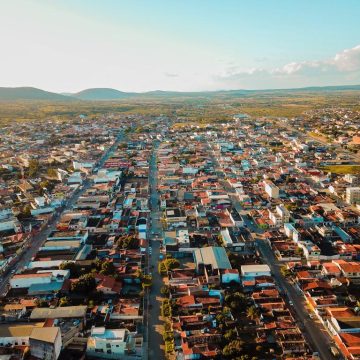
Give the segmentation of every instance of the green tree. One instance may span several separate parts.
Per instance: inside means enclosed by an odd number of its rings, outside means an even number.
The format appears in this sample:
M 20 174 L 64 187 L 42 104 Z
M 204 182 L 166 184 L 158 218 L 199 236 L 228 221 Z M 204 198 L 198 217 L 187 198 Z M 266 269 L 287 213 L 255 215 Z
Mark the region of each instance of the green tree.
M 223 348 L 222 353 L 225 357 L 228 357 L 232 359 L 239 355 L 240 355 L 243 350 L 243 348 L 244 342 L 240 340 L 233 340 Z
M 167 273 L 167 269 L 164 262 L 162 261 L 158 263 L 158 271 L 160 275 L 165 276 Z
M 225 302 L 226 304 L 231 310 L 239 312 L 240 311 L 246 307 L 248 302 L 246 296 L 242 293 L 238 292 L 234 292 L 236 293 L 230 294 L 225 296 Z
M 30 177 L 34 177 L 38 173 L 39 169 L 39 161 L 35 159 L 31 159 L 29 162 L 29 175 Z
M 282 276 L 287 278 L 287 277 L 291 276 L 291 272 L 286 266 L 282 266 L 280 269 L 281 274 Z
M 169 259 L 165 259 L 164 262 L 167 269 L 168 270 L 172 270 L 179 267 L 180 266 L 180 262 L 176 259 L 172 258 L 167 258 Z
M 168 285 L 164 285 L 163 287 L 162 285 L 161 291 L 160 289 L 161 294 L 165 296 L 165 297 L 169 297 L 170 293 L 170 289 Z
M 251 319 L 252 320 L 254 320 L 258 318 L 260 314 L 259 315 L 259 311 L 257 307 L 253 306 L 252 306 L 247 309 L 247 317 Z
M 59 306 L 62 307 L 68 306 L 70 305 L 70 301 L 68 297 L 63 297 L 61 298 L 60 298 L 59 302 Z
M 108 261 L 102 262 L 101 269 L 100 273 L 106 275 L 113 275 L 116 271 L 116 269 L 112 262 Z
M 117 248 L 120 249 L 138 249 L 139 247 L 140 242 L 138 237 L 130 235 L 122 235 L 117 241 Z
M 86 274 L 79 277 L 78 281 L 72 283 L 71 288 L 72 291 L 80 293 L 84 293 L 92 292 L 96 287 L 96 282 L 93 274 Z
M 80 266 L 75 263 L 70 261 L 67 261 L 60 264 L 60 269 L 63 270 L 69 270 L 70 272 L 70 278 L 78 278 L 81 274 L 81 270 Z
M 235 329 L 231 329 L 227 330 L 224 334 L 224 339 L 228 342 L 229 342 L 236 339 L 237 335 L 237 333 Z
M 150 287 L 152 284 L 152 276 L 150 275 L 143 275 L 141 281 L 142 279 L 142 286 L 143 288 L 148 287 Z

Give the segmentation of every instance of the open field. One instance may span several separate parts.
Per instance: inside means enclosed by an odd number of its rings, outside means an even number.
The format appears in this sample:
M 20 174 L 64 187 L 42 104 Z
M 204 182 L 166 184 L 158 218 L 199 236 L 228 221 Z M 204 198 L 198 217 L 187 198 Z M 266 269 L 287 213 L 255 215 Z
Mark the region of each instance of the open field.
M 329 166 L 326 166 L 322 168 L 323 170 L 331 172 L 335 174 L 360 174 L 360 165 L 333 165 Z
M 100 114 L 112 113 L 148 115 L 155 115 L 160 113 L 166 115 L 176 115 L 180 123 L 209 123 L 225 121 L 231 116 L 238 113 L 244 113 L 256 117 L 292 117 L 301 116 L 305 111 L 336 106 L 355 110 L 359 109 L 360 91 L 333 91 L 329 92 L 311 91 L 273 91 L 264 92 L 238 93 L 223 93 L 215 94 L 199 93 L 195 95 L 182 94 L 154 95 L 131 99 L 123 99 L 115 101 L 50 101 L 46 100 L 0 101 L 0 126 L 13 121 L 22 122 L 29 120 L 47 120 L 68 121 L 82 114 L 94 118 Z

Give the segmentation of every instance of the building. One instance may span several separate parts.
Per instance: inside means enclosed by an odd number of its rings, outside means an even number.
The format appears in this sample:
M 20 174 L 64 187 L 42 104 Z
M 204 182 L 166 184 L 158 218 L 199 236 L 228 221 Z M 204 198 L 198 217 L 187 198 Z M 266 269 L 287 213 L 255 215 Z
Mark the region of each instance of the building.
M 33 330 L 37 328 L 42 328 L 44 324 L 43 322 L 40 323 L 35 323 L 31 324 L 27 323 L 22 323 L 6 324 L 0 325 L 0 347 L 23 346 L 29 346 L 29 339 Z
M 350 204 L 360 203 L 360 187 L 350 187 L 346 188 L 346 202 Z
M 279 188 L 274 184 L 270 181 L 266 181 L 265 184 L 265 191 L 268 195 L 270 198 L 274 198 L 275 199 L 279 198 Z
M 239 282 L 239 274 L 233 273 L 229 273 L 225 274 L 225 270 L 231 270 L 232 268 L 225 249 L 222 247 L 206 247 L 204 248 L 198 248 L 194 250 L 194 259 L 197 273 L 201 275 L 205 275 L 206 280 L 210 284 L 215 284 L 219 285 L 224 279 L 227 282 L 234 281 Z M 221 277 L 223 273 L 225 276 Z
M 76 319 L 81 320 L 85 322 L 87 306 L 83 305 L 77 306 L 72 306 L 52 308 L 35 308 L 32 312 L 30 316 L 30 320 L 34 320 L 57 319 Z
M 96 358 L 118 359 L 122 356 L 129 354 L 135 351 L 135 340 L 130 332 L 126 329 L 107 329 L 104 327 L 93 327 L 91 330 L 91 334 L 88 339 L 87 344 L 87 355 L 92 356 L 96 356 Z
M 241 275 L 243 278 L 243 280 L 248 280 L 253 279 L 260 276 L 266 276 L 270 277 L 271 276 L 271 272 L 269 266 L 265 264 L 254 264 L 252 265 L 242 265 L 241 268 Z
M 31 333 L 29 340 L 30 349 L 31 355 L 38 359 L 49 360 L 57 360 L 60 354 L 62 346 L 61 332 L 59 327 L 46 327 L 44 328 L 34 328 Z

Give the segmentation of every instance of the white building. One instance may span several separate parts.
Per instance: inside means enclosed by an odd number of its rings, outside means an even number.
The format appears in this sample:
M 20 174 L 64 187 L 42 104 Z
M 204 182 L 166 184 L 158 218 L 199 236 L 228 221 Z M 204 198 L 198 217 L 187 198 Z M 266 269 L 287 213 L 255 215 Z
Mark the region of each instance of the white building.
M 91 356 L 96 356 L 97 358 L 118 359 L 123 356 L 135 350 L 135 342 L 132 334 L 126 329 L 107 329 L 104 327 L 93 327 L 91 330 L 91 334 L 87 342 L 87 354 Z
M 12 346 L 29 346 L 29 339 L 33 331 L 37 329 L 42 328 L 44 324 L 43 322 L 39 322 L 31 324 L 29 323 L 24 323 L 4 324 L 0 325 L 0 347 L 6 347 L 8 348 Z
M 269 266 L 265 264 L 254 264 L 252 265 L 242 265 L 241 268 L 241 276 L 245 279 L 252 279 L 259 276 L 271 276 L 271 271 Z
M 265 191 L 269 196 L 270 197 L 275 199 L 279 197 L 279 188 L 274 184 L 270 181 L 266 181 L 265 184 Z
M 59 327 L 45 327 L 41 328 L 34 328 L 30 335 L 29 342 L 31 355 L 39 359 L 53 360 L 57 360 L 61 352 L 62 344 L 61 332 Z
M 28 274 L 15 274 L 10 280 L 10 284 L 11 288 L 28 288 L 33 285 L 44 285 L 49 284 L 53 282 L 60 282 L 62 283 L 65 279 L 69 277 L 69 270 L 43 270 L 45 271 L 40 271 L 36 273 Z
M 360 187 L 348 187 L 350 188 L 346 188 L 346 202 L 350 204 L 360 203 Z
M 97 175 L 96 175 L 93 177 L 94 183 L 104 183 L 113 182 L 117 183 L 121 176 L 122 172 L 120 171 L 112 171 L 104 169 L 102 169 L 98 171 Z

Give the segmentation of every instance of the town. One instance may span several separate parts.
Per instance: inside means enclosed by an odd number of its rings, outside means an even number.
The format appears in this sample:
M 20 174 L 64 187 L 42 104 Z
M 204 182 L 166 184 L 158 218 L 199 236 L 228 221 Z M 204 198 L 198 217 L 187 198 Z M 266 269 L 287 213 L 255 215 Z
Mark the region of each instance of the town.
M 44 121 L 7 122 L 0 129 L 0 297 L 0 358 L 6 360 L 35 359 L 237 359 L 241 360 L 282 359 L 304 360 L 317 359 L 360 359 L 360 112 L 333 107 L 308 111 L 304 115 L 291 117 L 269 117 L 235 113 L 209 121 L 193 122 L 173 111 L 167 114 L 106 112 L 92 117 L 82 113 L 69 121 L 54 118 Z

